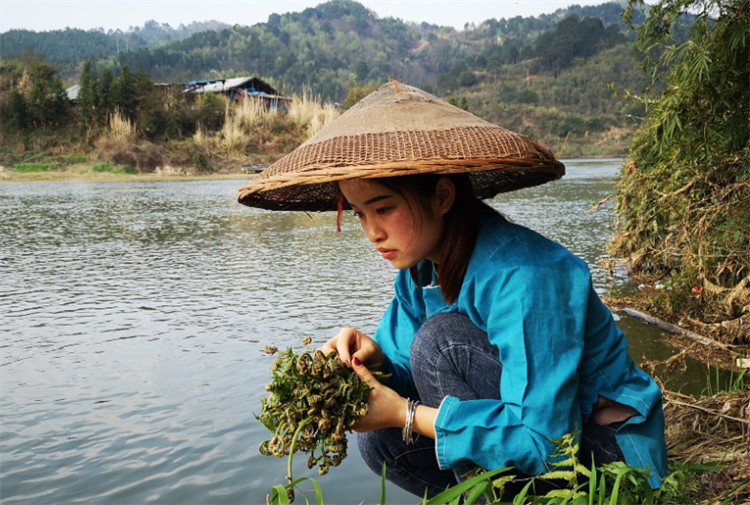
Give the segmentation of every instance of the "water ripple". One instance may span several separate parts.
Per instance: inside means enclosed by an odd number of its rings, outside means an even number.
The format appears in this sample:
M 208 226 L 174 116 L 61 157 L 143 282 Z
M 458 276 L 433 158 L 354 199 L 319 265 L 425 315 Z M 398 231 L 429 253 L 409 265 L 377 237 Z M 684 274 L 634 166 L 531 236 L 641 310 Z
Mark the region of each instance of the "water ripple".
M 183 182 L 123 182 L 17 183 L 0 185 L 0 327 L 4 333 L 0 350 L 0 475 L 4 503 L 264 503 L 271 484 L 282 482 L 286 462 L 266 459 L 256 449 L 268 435 L 252 413 L 258 410 L 271 359 L 261 351 L 265 345 L 299 345 L 301 336 L 311 336 L 319 345 L 346 324 L 372 334 L 392 295 L 393 270 L 367 242 L 353 217 L 345 219 L 342 233 L 335 232 L 335 214 L 273 213 L 237 205 L 235 181 L 187 181 Z M 491 202 L 514 220 L 558 240 L 591 263 L 597 288 L 606 290 L 610 282 L 595 265 L 614 215 L 610 208 L 588 215 L 591 200 L 599 201 L 612 190 L 611 181 L 618 162 L 572 167 L 565 180 L 499 197 Z M 346 464 L 321 480 L 329 502 L 377 502 L 380 484 L 353 450 Z M 389 500 L 412 500 L 406 494 L 389 486 Z M 312 475 L 301 460 L 297 475 Z

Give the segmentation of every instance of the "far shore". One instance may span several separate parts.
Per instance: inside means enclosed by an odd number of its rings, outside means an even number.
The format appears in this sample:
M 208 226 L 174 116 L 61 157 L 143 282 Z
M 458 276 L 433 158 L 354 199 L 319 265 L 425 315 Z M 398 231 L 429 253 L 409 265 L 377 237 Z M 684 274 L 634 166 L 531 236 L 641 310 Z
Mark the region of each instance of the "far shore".
M 0 171 L 0 183 L 6 182 L 10 183 L 17 182 L 65 182 L 80 181 L 113 182 L 175 181 L 173 180 L 185 181 L 189 180 L 222 179 L 239 180 L 252 178 L 255 174 L 249 173 L 222 173 L 198 174 L 189 172 L 159 171 L 152 173 L 126 174 L 120 173 L 85 171 L 66 171 L 68 170 L 23 173 L 5 169 Z
M 154 172 L 148 173 L 128 174 L 120 172 L 97 172 L 87 165 L 77 165 L 58 169 L 39 172 L 16 172 L 0 165 L 0 183 L 7 182 L 59 182 L 82 181 L 110 182 L 145 181 L 185 181 L 189 180 L 222 179 L 234 180 L 251 179 L 256 173 L 246 173 L 237 168 L 227 169 L 212 173 L 198 174 L 192 167 L 184 168 L 170 167 L 157 168 Z M 567 158 L 562 161 L 594 160 L 599 159 L 605 160 L 624 159 L 619 157 L 594 158 L 583 157 L 581 158 Z

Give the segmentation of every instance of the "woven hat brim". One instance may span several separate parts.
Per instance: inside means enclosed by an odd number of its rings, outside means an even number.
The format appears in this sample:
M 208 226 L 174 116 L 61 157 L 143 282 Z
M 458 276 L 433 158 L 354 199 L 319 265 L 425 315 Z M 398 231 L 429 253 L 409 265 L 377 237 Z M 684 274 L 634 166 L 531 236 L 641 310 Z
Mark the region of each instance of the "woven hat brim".
M 337 209 L 339 194 L 336 181 L 357 178 L 379 178 L 421 174 L 444 174 L 469 173 L 476 197 L 488 198 L 500 193 L 538 185 L 561 178 L 565 173 L 565 168 L 548 149 L 532 139 L 487 123 L 488 126 L 455 127 L 445 130 L 393 132 L 344 136 L 312 144 L 305 144 L 271 166 L 238 191 L 238 200 L 245 205 L 272 210 L 326 211 Z

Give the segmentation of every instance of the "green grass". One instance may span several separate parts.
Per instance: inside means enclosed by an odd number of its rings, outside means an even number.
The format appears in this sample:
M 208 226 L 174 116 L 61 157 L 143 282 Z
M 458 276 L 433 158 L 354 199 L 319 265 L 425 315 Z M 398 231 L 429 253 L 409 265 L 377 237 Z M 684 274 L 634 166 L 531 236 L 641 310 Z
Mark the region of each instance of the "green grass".
M 123 174 L 134 175 L 138 173 L 136 169 L 130 165 L 117 166 L 110 162 L 99 164 L 92 167 L 93 172 L 104 173 Z
M 653 491 L 648 483 L 649 471 L 618 462 L 587 468 L 580 464 L 577 455 L 579 448 L 578 433 L 573 433 L 554 441 L 556 445 L 555 455 L 565 460 L 552 464 L 557 468 L 537 478 L 567 480 L 568 488 L 552 490 L 544 496 L 529 495 L 533 480 L 510 502 L 502 500 L 503 488 L 515 476 L 509 475 L 511 468 L 503 468 L 491 471 L 477 470 L 472 477 L 430 499 L 425 498 L 417 505 L 472 505 L 484 497 L 489 505 L 579 505 L 652 504 L 696 504 L 697 475 L 705 471 L 722 471 L 722 465 L 718 463 L 703 465 L 686 465 L 670 459 L 670 475 L 663 479 L 661 488 Z M 289 459 L 288 485 L 279 484 L 273 487 L 268 502 L 273 505 L 288 505 L 294 501 L 295 489 L 299 491 L 307 505 L 312 502 L 298 485 L 310 482 L 314 489 L 314 504 L 325 505 L 320 485 L 313 479 L 305 477 L 293 481 L 291 474 L 292 449 Z M 385 465 L 381 477 L 381 505 L 388 504 L 385 494 Z M 720 498 L 722 505 L 731 503 L 732 490 L 723 494 Z
M 722 383 L 720 375 L 720 367 L 715 366 L 715 384 L 713 381 L 711 374 L 707 374 L 707 387 L 702 391 L 702 396 L 713 396 L 719 393 L 726 392 L 735 392 L 746 391 L 750 386 L 750 382 L 746 378 L 747 369 L 743 369 L 736 371 L 733 363 L 729 377 Z
M 52 163 L 32 163 L 28 162 L 26 163 L 20 163 L 13 166 L 11 170 L 21 173 L 46 172 L 52 165 Z

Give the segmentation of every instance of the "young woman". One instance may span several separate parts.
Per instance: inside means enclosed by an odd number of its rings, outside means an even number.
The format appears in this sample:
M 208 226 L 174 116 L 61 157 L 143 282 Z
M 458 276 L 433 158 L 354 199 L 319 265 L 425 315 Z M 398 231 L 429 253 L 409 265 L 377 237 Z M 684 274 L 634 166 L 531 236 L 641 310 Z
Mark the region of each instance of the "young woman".
M 322 348 L 337 351 L 341 360 L 372 385 L 369 413 L 356 424 L 361 455 L 377 474 L 386 462 L 388 479 L 418 496 L 433 496 L 461 479 L 471 468 L 513 467 L 519 482 L 506 488 L 506 498 L 521 489 L 523 479 L 551 469 L 554 439 L 579 431 L 583 464 L 623 461 L 651 471 L 650 483 L 656 488 L 667 471 L 661 392 L 651 378 L 637 368 L 628 354 L 625 338 L 594 291 L 587 265 L 561 246 L 532 231 L 510 223 L 478 198 L 540 182 L 539 174 L 554 180 L 559 163 L 541 146 L 531 155 L 518 145 L 534 141 L 487 124 L 416 89 L 392 83 L 372 95 L 239 192 L 240 202 L 266 208 L 328 209 L 337 200 L 339 209 L 350 207 L 358 217 L 367 238 L 398 271 L 394 298 L 372 338 L 352 328 L 344 328 Z M 382 384 L 374 379 L 365 365 L 378 365 L 393 376 Z M 351 136 L 358 125 L 385 121 L 388 127 Z M 514 158 L 501 148 L 512 144 Z M 544 482 L 537 492 L 556 484 Z

